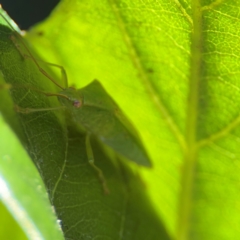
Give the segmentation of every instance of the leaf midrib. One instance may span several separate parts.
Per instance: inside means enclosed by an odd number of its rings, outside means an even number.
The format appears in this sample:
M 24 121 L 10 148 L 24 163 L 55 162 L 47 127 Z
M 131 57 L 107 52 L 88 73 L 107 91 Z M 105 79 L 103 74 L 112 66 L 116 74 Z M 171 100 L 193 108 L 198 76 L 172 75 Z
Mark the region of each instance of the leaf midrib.
M 187 107 L 186 130 L 186 137 L 187 149 L 185 153 L 182 174 L 181 189 L 179 201 L 179 208 L 177 232 L 176 236 L 178 240 L 183 240 L 188 239 L 190 230 L 190 219 L 192 212 L 192 201 L 193 187 L 195 175 L 195 167 L 197 160 L 198 151 L 197 146 L 197 122 L 199 98 L 199 87 L 201 78 L 202 56 L 202 21 L 201 0 L 192 0 L 192 8 L 193 26 L 193 30 L 191 38 L 191 51 L 189 83 L 189 91 Z
M 138 54 L 135 46 L 127 29 L 122 15 L 117 6 L 116 0 L 108 0 L 113 13 L 115 17 L 124 42 L 129 52 L 129 56 L 133 64 L 139 73 L 139 77 L 148 94 L 151 101 L 162 115 L 166 123 L 178 141 L 184 153 L 184 159 L 181 185 L 182 189 L 179 198 L 179 218 L 177 222 L 177 229 L 176 236 L 178 240 L 184 239 L 188 239 L 188 235 L 190 231 L 190 218 L 192 214 L 192 201 L 193 187 L 195 175 L 195 167 L 197 160 L 198 152 L 199 148 L 225 135 L 240 123 L 240 116 L 235 119 L 231 124 L 215 134 L 207 138 L 200 141 L 197 140 L 197 124 L 199 96 L 199 87 L 201 79 L 202 49 L 202 12 L 213 8 L 222 3 L 222 0 L 216 1 L 208 6 L 202 7 L 200 0 L 192 0 L 192 20 L 185 10 L 177 0 L 173 0 L 192 27 L 193 26 L 190 67 L 189 84 L 189 94 L 187 106 L 186 131 L 186 135 L 184 136 L 179 129 L 177 125 L 158 95 L 147 73 L 144 68 L 144 64 Z

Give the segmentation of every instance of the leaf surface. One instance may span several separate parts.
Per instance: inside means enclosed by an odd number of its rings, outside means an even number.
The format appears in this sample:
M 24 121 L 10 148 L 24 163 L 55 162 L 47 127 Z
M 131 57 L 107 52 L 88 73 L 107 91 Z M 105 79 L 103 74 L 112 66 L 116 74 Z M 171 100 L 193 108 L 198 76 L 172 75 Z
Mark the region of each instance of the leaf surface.
M 95 238 L 102 239 L 145 239 L 149 237 L 153 239 L 169 239 L 161 220 L 156 214 L 146 193 L 146 186 L 136 172 L 136 166 L 128 166 L 114 156 L 110 156 L 108 152 L 103 151 L 96 139 L 92 139 L 93 148 L 96 164 L 102 171 L 106 179 L 110 194 L 104 195 L 102 185 L 95 170 L 90 165 L 87 158 L 85 141 L 86 137 L 71 121 L 63 111 L 42 111 L 23 114 L 20 109 L 43 109 L 60 106 L 56 97 L 46 97 L 41 91 L 57 92 L 56 87 L 46 76 L 39 71 L 38 65 L 51 75 L 51 71 L 46 64 L 37 60 L 37 64 L 33 60 L 26 48 L 31 48 L 8 28 L 1 26 L 1 39 L 2 43 L 0 64 L 3 78 L 11 87 L 11 97 L 18 112 L 17 114 L 22 127 L 10 123 L 13 128 L 17 130 L 21 128 L 23 135 L 19 134 L 39 172 L 45 184 L 52 205 L 53 205 L 63 230 L 66 239 L 91 239 Z M 5 117 L 8 118 L 8 112 Z
M 41 178 L 34 165 L 19 141 L 1 116 L 0 121 L 1 142 L 0 149 L 0 187 L 1 213 L 2 229 L 0 234 L 3 238 L 1 239 L 25 239 L 23 234 L 15 227 L 16 223 L 14 224 L 9 221 L 6 212 L 3 207 L 2 203 L 7 206 L 8 210 L 10 211 L 29 239 L 50 239 L 63 239 L 62 235 L 57 224 L 56 218 L 50 205 L 47 197 L 45 188 Z M 12 225 L 7 226 L 7 222 Z
M 159 214 L 164 221 L 170 234 L 178 239 L 236 239 L 239 234 L 236 225 L 239 221 L 238 207 L 239 181 L 239 83 L 239 1 L 202 1 L 198 0 L 188 1 L 138 1 L 118 0 L 99 1 L 63 1 L 45 23 L 38 26 L 28 36 L 36 45 L 43 56 L 50 61 L 56 62 L 65 67 L 71 82 L 80 87 L 97 78 L 114 98 L 136 126 L 154 163 L 153 171 L 142 171 L 149 192 Z M 48 46 L 54 49 L 50 54 L 43 50 Z

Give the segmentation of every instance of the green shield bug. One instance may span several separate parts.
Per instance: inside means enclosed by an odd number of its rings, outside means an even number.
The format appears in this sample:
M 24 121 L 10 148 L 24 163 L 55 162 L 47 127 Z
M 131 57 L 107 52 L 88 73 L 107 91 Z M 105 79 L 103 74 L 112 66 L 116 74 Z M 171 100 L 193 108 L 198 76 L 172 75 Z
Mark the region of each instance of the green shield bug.
M 83 129 L 85 130 L 87 135 L 86 144 L 87 149 L 91 149 L 88 152 L 90 164 L 98 171 L 99 177 L 104 186 L 104 191 L 108 192 L 107 186 L 101 170 L 94 165 L 94 159 L 91 147 L 89 136 L 92 135 L 119 155 L 139 165 L 147 167 L 151 167 L 151 163 L 147 154 L 134 127 L 127 118 L 117 104 L 104 88 L 98 80 L 93 81 L 85 87 L 78 89 L 72 87 L 68 87 L 67 75 L 63 67 L 56 64 L 46 63 L 51 66 L 59 68 L 61 71 L 63 80 L 66 82 L 66 88 L 63 87 L 42 68 L 39 64 L 39 60 L 36 59 L 29 50 L 19 34 L 11 27 L 13 30 L 12 40 L 18 49 L 23 58 L 34 62 L 39 71 L 47 77 L 47 78 L 61 89 L 58 93 L 49 93 L 40 91 L 48 97 L 57 97 L 62 106 L 63 107 L 34 109 L 35 108 L 21 108 L 16 106 L 17 111 L 21 113 L 29 113 L 43 111 L 50 111 L 58 109 L 65 109 L 71 116 L 73 121 Z M 17 45 L 17 39 L 27 52 L 27 54 L 22 53 L 20 49 Z M 2 14 L 0 15 L 8 22 Z

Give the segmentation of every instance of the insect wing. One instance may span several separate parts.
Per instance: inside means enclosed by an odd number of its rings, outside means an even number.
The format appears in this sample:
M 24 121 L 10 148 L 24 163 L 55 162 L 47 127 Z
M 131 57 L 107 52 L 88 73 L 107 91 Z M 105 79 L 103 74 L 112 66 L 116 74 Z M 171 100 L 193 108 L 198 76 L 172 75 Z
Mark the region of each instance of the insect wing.
M 122 112 L 114 101 L 104 89 L 100 83 L 96 80 L 85 87 L 78 90 L 84 98 L 84 103 L 81 109 L 75 110 L 75 118 L 77 122 L 81 123 L 86 130 L 90 132 L 96 136 L 104 143 L 110 147 L 121 155 L 138 164 L 150 167 L 151 163 L 140 141 L 136 131 L 132 125 Z

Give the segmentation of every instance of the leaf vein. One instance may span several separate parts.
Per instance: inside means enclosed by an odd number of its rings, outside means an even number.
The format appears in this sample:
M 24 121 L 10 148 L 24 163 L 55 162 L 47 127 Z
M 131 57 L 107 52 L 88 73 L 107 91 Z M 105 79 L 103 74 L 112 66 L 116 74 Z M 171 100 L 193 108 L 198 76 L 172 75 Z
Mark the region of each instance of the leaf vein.
M 123 37 L 123 39 L 129 52 L 129 56 L 130 56 L 132 62 L 138 71 L 140 78 L 141 79 L 144 86 L 148 93 L 150 98 L 159 111 L 162 115 L 166 123 L 177 139 L 179 143 L 184 151 L 186 147 L 185 140 L 182 134 L 169 113 L 163 104 L 160 98 L 157 94 L 148 76 L 144 70 L 143 64 L 142 63 L 132 42 L 128 32 L 126 28 L 122 17 L 119 10 L 116 5 L 115 0 L 109 0 L 110 7 L 111 7 L 114 15 L 115 15 L 118 25 Z
M 216 0 L 216 1 L 210 4 L 203 7 L 202 6 L 202 11 L 211 10 L 222 4 L 225 0 Z
M 55 193 L 56 193 L 57 188 L 62 178 L 66 165 L 67 160 L 68 146 L 68 138 L 66 141 L 65 157 L 61 170 L 61 171 L 57 180 L 54 187 L 53 188 L 51 196 L 51 202 L 53 202 Z
M 192 27 L 193 23 L 193 20 L 192 19 L 186 11 L 184 7 L 182 5 L 178 0 L 174 0 L 175 3 L 182 13 L 183 15 L 191 25 Z
M 214 134 L 210 135 L 209 137 L 199 141 L 197 145 L 198 147 L 199 148 L 212 143 L 213 142 L 219 139 L 224 137 L 225 136 L 235 128 L 239 125 L 240 121 L 240 115 L 239 115 L 229 124 L 219 131 Z

